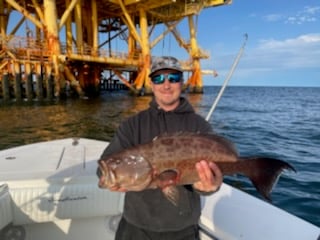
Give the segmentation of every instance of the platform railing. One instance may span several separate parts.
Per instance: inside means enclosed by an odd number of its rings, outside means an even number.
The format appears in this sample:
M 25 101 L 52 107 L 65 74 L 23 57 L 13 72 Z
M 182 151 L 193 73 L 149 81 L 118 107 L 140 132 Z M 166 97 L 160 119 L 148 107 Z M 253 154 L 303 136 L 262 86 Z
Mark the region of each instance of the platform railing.
M 34 38 L 14 36 L 14 37 L 7 39 L 0 39 L 1 50 L 3 53 L 8 52 L 12 53 L 15 58 L 24 60 L 28 59 L 37 60 L 41 60 L 41 58 L 45 58 L 50 57 L 51 53 L 44 41 L 40 41 Z M 73 46 L 68 49 L 66 43 L 61 42 L 60 45 L 60 50 L 62 55 L 74 54 L 81 55 L 98 57 L 127 59 L 130 58 L 129 54 L 126 52 L 115 51 L 111 51 L 106 49 L 95 49 L 88 45 L 84 44 L 79 47 L 73 45 Z M 1 54 L 2 57 L 6 54 Z M 7 58 L 11 58 L 8 55 Z

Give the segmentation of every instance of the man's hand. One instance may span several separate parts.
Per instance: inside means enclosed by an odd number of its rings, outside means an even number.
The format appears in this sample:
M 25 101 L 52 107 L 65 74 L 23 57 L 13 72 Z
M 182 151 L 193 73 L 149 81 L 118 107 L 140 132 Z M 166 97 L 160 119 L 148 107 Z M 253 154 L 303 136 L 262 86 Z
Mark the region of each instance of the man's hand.
M 200 161 L 200 162 L 196 163 L 196 167 L 200 180 L 200 181 L 194 183 L 193 186 L 196 190 L 203 192 L 213 192 L 218 191 L 222 183 L 223 179 L 222 173 L 216 164 L 212 162 L 208 162 L 204 160 Z

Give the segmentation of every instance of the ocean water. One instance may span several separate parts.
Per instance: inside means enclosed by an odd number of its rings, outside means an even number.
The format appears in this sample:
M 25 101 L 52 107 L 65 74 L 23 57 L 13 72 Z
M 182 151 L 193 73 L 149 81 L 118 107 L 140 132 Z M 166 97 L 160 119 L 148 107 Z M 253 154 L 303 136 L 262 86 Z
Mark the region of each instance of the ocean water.
M 296 169 L 296 173 L 287 171 L 282 174 L 272 193 L 273 204 L 320 227 L 320 88 L 268 87 L 228 87 L 218 104 L 209 121 L 216 132 L 232 140 L 236 145 L 241 156 L 263 156 L 279 158 L 288 162 Z M 137 97 L 129 96 L 126 91 L 120 92 L 103 92 L 99 98 L 85 100 L 69 99 L 63 101 L 25 102 L 19 104 L 15 103 L 4 103 L 0 101 L 0 150 L 30 143 L 72 137 L 83 137 L 109 141 L 120 122 L 127 117 L 149 106 L 150 96 Z M 200 115 L 206 117 L 219 90 L 219 87 L 204 87 L 205 94 L 185 94 Z M 260 198 L 256 191 L 248 180 L 239 176 L 225 177 L 225 182 L 230 184 Z

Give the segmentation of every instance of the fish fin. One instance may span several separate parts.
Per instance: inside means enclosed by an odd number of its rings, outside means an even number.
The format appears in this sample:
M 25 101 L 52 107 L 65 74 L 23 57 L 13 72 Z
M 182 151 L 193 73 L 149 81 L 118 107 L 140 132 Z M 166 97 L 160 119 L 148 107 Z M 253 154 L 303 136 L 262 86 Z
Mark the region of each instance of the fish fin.
M 162 188 L 162 189 L 168 186 L 175 185 L 178 181 L 178 175 L 179 175 L 177 170 L 171 169 L 169 169 L 162 172 L 157 176 L 158 180 L 158 187 Z
M 240 161 L 245 165 L 247 165 L 246 169 L 250 169 L 249 165 L 248 167 L 249 162 L 254 165 L 251 171 L 247 171 L 245 174 L 251 181 L 257 190 L 264 198 L 270 202 L 272 201 L 270 195 L 270 193 L 275 185 L 283 170 L 287 169 L 296 172 L 296 170 L 288 163 L 284 161 L 278 159 L 270 158 L 249 158 L 245 161 Z M 244 160 L 244 158 L 239 159 Z
M 173 205 L 178 206 L 178 202 L 179 202 L 180 195 L 177 187 L 173 185 L 169 186 L 168 186 L 162 189 L 162 191 L 166 197 Z
M 176 206 L 178 205 L 179 197 L 179 192 L 176 186 L 176 184 L 178 181 L 178 173 L 176 170 L 172 169 L 169 169 L 162 172 L 158 175 L 158 188 L 159 186 L 162 190 L 167 199 L 174 205 Z

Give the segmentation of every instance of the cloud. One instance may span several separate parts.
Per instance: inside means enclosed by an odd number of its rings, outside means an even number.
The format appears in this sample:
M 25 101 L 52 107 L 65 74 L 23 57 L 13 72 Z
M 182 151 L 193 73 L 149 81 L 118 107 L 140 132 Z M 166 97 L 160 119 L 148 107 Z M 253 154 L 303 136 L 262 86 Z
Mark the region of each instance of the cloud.
M 271 14 L 263 16 L 263 19 L 268 22 L 276 22 L 280 20 L 283 20 L 284 16 L 280 14 Z
M 285 23 L 292 24 L 296 24 L 300 25 L 304 23 L 310 22 L 314 22 L 318 21 L 320 13 L 320 6 L 305 6 L 303 10 L 291 16 L 289 16 L 286 18 Z
M 237 69 L 237 76 L 242 78 L 258 76 L 267 76 L 268 73 L 272 73 L 276 71 L 285 72 L 301 71 L 305 72 L 314 71 L 319 71 L 320 61 L 320 33 L 315 33 L 311 34 L 307 34 L 298 36 L 295 38 L 289 38 L 281 40 L 277 39 L 261 39 L 256 47 L 247 46 L 242 56 Z M 203 69 L 210 69 L 215 68 L 221 77 L 227 74 L 238 53 L 233 54 L 227 54 L 216 56 L 214 61 L 203 61 Z
M 304 12 L 311 15 L 317 15 L 315 14 L 320 13 L 320 6 L 310 7 L 311 6 L 306 6 L 305 8 L 304 6 L 304 11 L 302 12 Z
M 265 66 L 269 69 L 270 67 L 274 69 L 313 68 L 318 68 L 320 65 L 320 33 L 315 33 L 313 34 L 301 35 L 295 38 L 290 38 L 282 40 L 269 39 L 267 40 L 260 40 L 257 48 L 253 49 L 250 55 L 252 55 L 246 60 L 255 66 Z
M 320 10 L 320 6 L 306 6 L 302 9 L 304 10 L 299 11 L 296 13 L 288 15 L 277 13 L 271 13 L 262 17 L 264 21 L 271 22 L 277 22 L 282 21 L 287 24 L 295 24 L 299 25 L 310 22 L 315 22 L 319 20 Z
M 247 46 L 240 62 L 243 67 L 245 66 L 249 68 L 260 69 L 261 72 L 264 69 L 270 70 L 271 69 L 280 69 L 303 68 L 319 68 L 320 64 L 320 33 L 314 33 L 297 36 L 296 38 L 289 38 L 281 40 L 277 39 L 261 39 L 256 47 Z M 221 68 L 226 67 L 226 62 L 228 67 L 234 60 L 237 53 L 232 54 L 216 56 L 216 60 L 217 68 Z M 206 62 L 207 65 L 209 62 Z
M 314 34 L 308 34 L 299 36 L 296 38 L 291 38 L 283 40 L 276 40 L 272 39 L 266 40 L 260 40 L 260 44 L 259 44 L 258 48 L 263 49 L 270 49 L 274 50 L 285 49 L 290 49 L 292 50 L 298 48 L 298 49 L 302 47 L 304 48 L 310 46 L 310 44 L 319 44 L 320 42 L 320 34 L 316 33 Z

